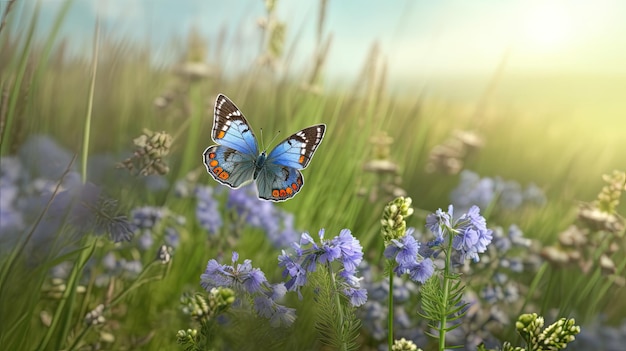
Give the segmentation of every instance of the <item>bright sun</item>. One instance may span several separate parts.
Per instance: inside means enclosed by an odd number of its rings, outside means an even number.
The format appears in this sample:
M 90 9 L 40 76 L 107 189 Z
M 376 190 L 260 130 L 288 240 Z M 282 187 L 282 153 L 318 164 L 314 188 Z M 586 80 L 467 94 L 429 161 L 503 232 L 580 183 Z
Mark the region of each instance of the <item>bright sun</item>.
M 524 23 L 524 31 L 523 36 L 528 45 L 536 46 L 541 49 L 557 50 L 566 44 L 571 39 L 572 23 L 571 17 L 567 7 L 563 4 L 555 3 L 542 3 L 531 9 L 526 16 Z

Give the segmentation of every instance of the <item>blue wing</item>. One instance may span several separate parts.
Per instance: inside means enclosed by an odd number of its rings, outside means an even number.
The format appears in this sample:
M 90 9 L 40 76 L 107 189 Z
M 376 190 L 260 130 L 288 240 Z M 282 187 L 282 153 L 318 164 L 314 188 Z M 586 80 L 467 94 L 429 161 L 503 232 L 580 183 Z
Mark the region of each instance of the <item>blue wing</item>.
M 274 201 L 284 201 L 296 195 L 301 189 L 304 183 L 302 175 L 300 171 L 291 167 L 274 164 L 266 164 L 260 171 L 256 180 L 259 198 Z
M 266 163 L 280 165 L 298 169 L 302 169 L 306 168 L 313 156 L 317 148 L 321 142 L 324 136 L 326 126 L 323 124 L 319 124 L 304 129 L 290 136 L 277 145 L 270 153 L 267 158 Z
M 301 189 L 304 184 L 303 176 L 299 170 L 306 168 L 323 138 L 325 130 L 325 124 L 318 124 L 304 129 L 290 136 L 280 143 L 271 151 L 257 177 L 256 181 L 260 198 L 273 201 L 284 201 L 296 195 Z
M 216 99 L 214 114 L 214 120 L 212 132 L 212 139 L 217 143 L 245 154 L 251 155 L 256 158 L 259 153 L 257 141 L 253 132 L 243 114 L 235 105 L 232 101 L 222 94 L 219 94 Z
M 255 165 L 255 156 L 234 149 L 223 145 L 214 145 L 207 148 L 203 155 L 203 160 L 209 174 L 216 180 L 221 183 L 229 186 L 233 188 L 237 188 L 253 180 Z

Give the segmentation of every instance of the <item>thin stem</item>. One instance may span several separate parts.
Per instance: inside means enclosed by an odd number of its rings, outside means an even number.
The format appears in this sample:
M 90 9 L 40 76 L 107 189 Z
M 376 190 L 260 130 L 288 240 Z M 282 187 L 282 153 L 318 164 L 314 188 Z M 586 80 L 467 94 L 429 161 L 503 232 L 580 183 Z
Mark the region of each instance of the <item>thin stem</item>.
M 344 319 L 343 310 L 339 294 L 336 291 L 337 283 L 336 285 L 335 275 L 330 264 L 327 264 L 328 269 L 330 277 L 332 284 L 332 290 L 336 293 L 334 293 L 337 310 L 337 316 L 339 320 L 339 325 L 341 326 L 340 335 L 344 336 L 344 323 L 345 323 Z M 341 351 L 347 351 L 348 349 L 346 342 L 343 342 L 341 346 Z
M 439 329 L 439 351 L 445 351 L 445 338 L 446 332 L 447 314 L 447 310 L 449 295 L 450 285 L 449 274 L 451 262 L 451 252 L 453 235 L 448 235 L 448 243 L 445 249 L 445 254 L 446 260 L 444 268 L 443 283 L 443 303 L 442 305 L 444 309 L 441 314 L 441 317 Z
M 393 285 L 394 273 L 393 275 L 394 262 L 390 260 L 389 269 L 389 284 L 388 307 L 388 347 L 391 351 L 393 344 L 393 323 L 394 319 L 393 298 Z
M 100 33 L 99 18 L 96 21 L 96 26 L 94 36 L 94 42 L 92 62 L 92 72 L 88 100 L 83 137 L 83 141 L 81 163 L 81 178 L 83 183 L 85 183 L 87 179 L 87 164 L 90 133 L 92 115 L 95 85 L 98 62 L 99 42 Z

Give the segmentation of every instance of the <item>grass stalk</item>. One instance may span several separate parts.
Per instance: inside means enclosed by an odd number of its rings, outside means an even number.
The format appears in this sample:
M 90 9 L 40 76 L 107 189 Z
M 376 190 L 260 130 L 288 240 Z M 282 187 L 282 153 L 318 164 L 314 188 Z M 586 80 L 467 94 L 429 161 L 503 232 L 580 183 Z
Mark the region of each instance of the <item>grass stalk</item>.
M 98 63 L 99 44 L 100 36 L 100 28 L 99 21 L 97 18 L 95 27 L 92 63 L 91 79 L 89 88 L 87 109 L 86 114 L 83 135 L 83 140 L 81 162 L 81 179 L 84 184 L 87 180 L 87 166 L 89 147 L 91 125 L 96 78 Z
M 0 130 L 0 154 L 7 154 L 12 144 L 12 128 L 14 120 L 22 86 L 28 64 L 28 58 L 31 52 L 33 39 L 36 31 L 40 7 L 39 1 L 35 6 L 31 19 L 26 41 L 23 47 L 18 63 L 17 71 L 11 91 L 9 101 L 8 110 L 3 130 Z

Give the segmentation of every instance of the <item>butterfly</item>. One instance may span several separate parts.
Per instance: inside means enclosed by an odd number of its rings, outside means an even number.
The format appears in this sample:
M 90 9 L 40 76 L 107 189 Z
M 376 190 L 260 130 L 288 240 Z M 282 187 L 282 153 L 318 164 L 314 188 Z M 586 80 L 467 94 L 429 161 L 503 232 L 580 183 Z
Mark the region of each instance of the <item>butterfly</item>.
M 277 145 L 268 155 L 265 150 L 259 152 L 257 140 L 249 124 L 243 114 L 230 99 L 221 93 L 216 99 L 212 132 L 212 140 L 219 145 L 209 146 L 203 153 L 203 160 L 208 172 L 215 180 L 232 188 L 238 188 L 255 180 L 259 198 L 272 201 L 284 201 L 293 197 L 299 192 L 304 184 L 303 176 L 300 171 L 307 167 L 324 136 L 326 124 L 318 124 L 303 129 L 288 137 Z

